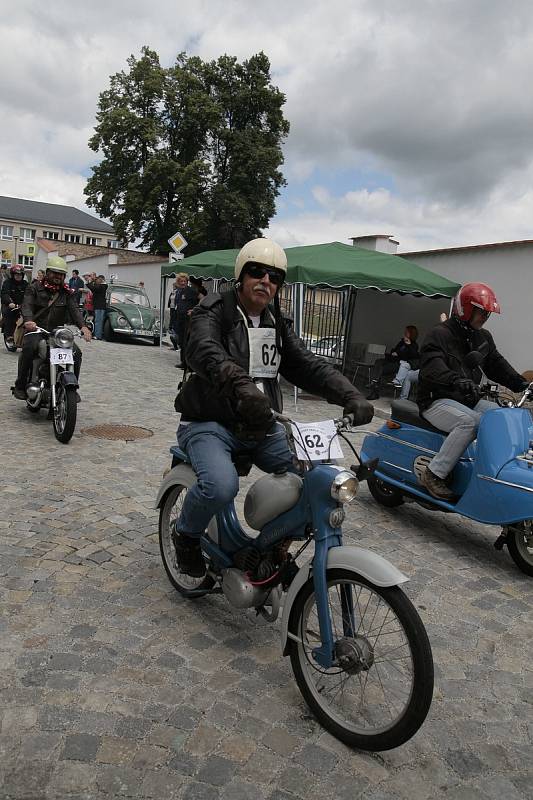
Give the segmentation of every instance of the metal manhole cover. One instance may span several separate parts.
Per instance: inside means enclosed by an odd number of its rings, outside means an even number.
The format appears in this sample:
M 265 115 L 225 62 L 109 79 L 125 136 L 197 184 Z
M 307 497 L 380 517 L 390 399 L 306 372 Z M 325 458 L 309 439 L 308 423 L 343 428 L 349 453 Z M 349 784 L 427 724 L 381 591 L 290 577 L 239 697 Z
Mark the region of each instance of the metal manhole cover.
M 131 441 L 150 437 L 154 434 L 151 430 L 137 426 L 115 424 L 103 424 L 83 429 L 81 433 L 99 438 L 111 440 L 116 440 Z

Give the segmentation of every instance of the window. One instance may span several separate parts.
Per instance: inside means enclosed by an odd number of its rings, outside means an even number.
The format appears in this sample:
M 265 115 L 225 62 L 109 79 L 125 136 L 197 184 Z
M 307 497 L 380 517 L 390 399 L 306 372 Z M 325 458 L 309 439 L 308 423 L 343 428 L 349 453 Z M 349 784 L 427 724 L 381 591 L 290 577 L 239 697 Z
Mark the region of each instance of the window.
M 21 263 L 25 268 L 29 268 L 33 267 L 34 261 L 34 256 L 22 255 L 19 259 L 19 263 Z
M 90 236 L 86 236 L 86 244 L 91 245 L 99 245 L 101 241 L 99 238 Z
M 58 240 L 59 238 L 59 232 L 55 231 L 49 231 L 43 230 L 43 238 L 51 240 Z
M 7 225 L 0 225 L 0 239 L 12 239 L 13 237 L 13 226 Z
M 25 228 L 20 227 L 20 242 L 33 242 L 35 239 L 35 233 L 36 233 L 35 229 Z
M 70 234 L 65 234 L 64 239 L 65 242 L 72 243 L 80 243 L 81 241 L 81 237 L 80 235 Z
M 119 249 L 120 247 L 120 242 L 117 240 L 107 240 L 107 246 L 110 248 Z
M 2 250 L 1 253 L 1 266 L 10 267 L 12 263 L 9 251 L 6 251 Z

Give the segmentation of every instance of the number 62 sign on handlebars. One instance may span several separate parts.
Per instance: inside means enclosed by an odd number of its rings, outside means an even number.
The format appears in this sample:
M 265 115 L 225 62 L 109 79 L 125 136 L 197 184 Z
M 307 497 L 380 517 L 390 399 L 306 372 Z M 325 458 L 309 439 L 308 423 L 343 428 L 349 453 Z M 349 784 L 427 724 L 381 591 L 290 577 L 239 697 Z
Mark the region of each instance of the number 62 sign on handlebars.
M 340 445 L 337 430 L 333 419 L 319 422 L 292 424 L 292 430 L 296 447 L 296 456 L 301 460 L 311 460 L 316 461 L 342 459 L 343 453 Z

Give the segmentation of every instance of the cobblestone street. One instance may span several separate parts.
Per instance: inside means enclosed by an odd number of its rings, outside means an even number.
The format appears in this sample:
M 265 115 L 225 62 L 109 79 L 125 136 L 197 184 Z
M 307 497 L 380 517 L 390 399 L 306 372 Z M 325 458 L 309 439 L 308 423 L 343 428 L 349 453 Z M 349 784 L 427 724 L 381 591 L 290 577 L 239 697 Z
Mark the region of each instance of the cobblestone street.
M 533 581 L 520 573 L 506 551 L 498 554 L 492 546 L 498 531 L 408 504 L 392 512 L 378 507 L 364 484 L 356 501 L 347 507 L 346 541 L 378 551 L 412 579 L 404 588 L 419 610 L 431 639 L 436 671 L 434 702 L 425 724 L 412 740 L 397 750 L 376 754 L 352 751 L 327 734 L 311 716 L 294 682 L 289 661 L 280 655 L 279 622 L 271 626 L 249 613 L 232 609 L 220 594 L 189 602 L 174 592 L 161 565 L 157 537 L 157 513 L 152 507 L 178 423 L 172 405 L 180 372 L 171 349 L 124 343 L 81 343 L 84 353 L 77 430 L 69 445 L 58 444 L 44 412 L 32 416 L 9 392 L 16 370 L 16 356 L 0 350 L 0 393 L 2 476 L 0 495 L 0 799 L 5 800 L 108 800 L 122 797 L 194 800 L 358 800 L 445 798 L 454 800 L 523 800 L 533 797 Z M 122 423 L 150 428 L 154 436 L 135 442 L 113 442 L 84 435 L 83 429 L 102 423 Z M 339 409 L 311 399 L 303 399 L 298 419 L 325 419 L 339 414 Z M 286 395 L 286 412 L 292 413 L 292 400 Z

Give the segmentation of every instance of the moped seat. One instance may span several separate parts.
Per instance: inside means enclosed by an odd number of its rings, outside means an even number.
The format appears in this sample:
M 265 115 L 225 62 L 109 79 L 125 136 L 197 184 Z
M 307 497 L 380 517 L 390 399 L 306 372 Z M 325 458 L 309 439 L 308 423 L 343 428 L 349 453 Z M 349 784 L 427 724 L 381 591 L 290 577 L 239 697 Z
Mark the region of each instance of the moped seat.
M 434 427 L 420 415 L 418 405 L 412 401 L 406 400 L 393 400 L 391 404 L 391 417 L 394 421 L 401 422 L 431 431 L 446 436 L 445 432 Z

